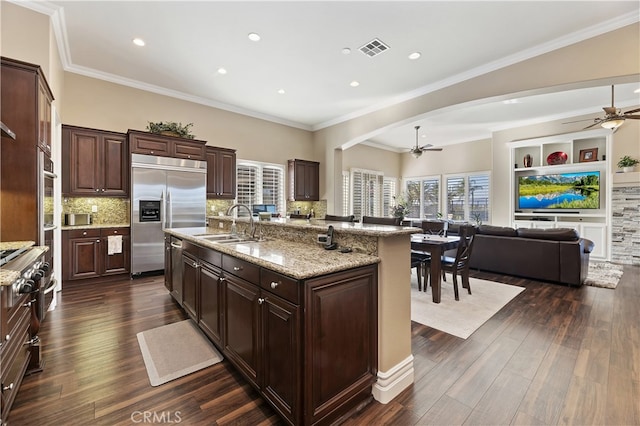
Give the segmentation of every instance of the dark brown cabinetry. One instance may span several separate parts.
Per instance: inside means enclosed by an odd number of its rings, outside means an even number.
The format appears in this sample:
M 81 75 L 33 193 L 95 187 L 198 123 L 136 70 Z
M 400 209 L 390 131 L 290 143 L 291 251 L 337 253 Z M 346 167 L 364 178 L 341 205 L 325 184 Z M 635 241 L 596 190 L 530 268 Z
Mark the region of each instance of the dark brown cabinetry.
M 17 300 L 8 301 L 12 290 L 10 286 L 0 286 L 0 397 L 0 423 L 5 424 L 11 406 L 20 387 L 24 375 L 31 359 L 30 345 L 25 344 L 29 339 L 30 308 L 29 303 L 30 294 L 25 294 Z
M 235 150 L 206 146 L 207 173 L 207 197 L 221 199 L 234 199 L 236 195 L 236 154 Z
M 133 153 L 160 156 L 198 160 L 205 160 L 205 141 L 179 138 L 177 137 L 167 136 L 132 130 L 128 130 L 128 136 L 130 152 Z
M 289 201 L 319 201 L 319 162 L 296 159 L 288 161 L 289 185 Z
M 127 197 L 129 192 L 129 156 L 127 139 L 125 134 L 64 125 L 62 132 L 62 162 L 63 168 L 62 193 L 67 196 L 98 196 Z
M 0 206 L 0 229 L 3 241 L 34 241 L 42 245 L 40 230 L 43 225 L 43 207 L 38 198 L 44 165 L 41 157 L 50 158 L 51 130 L 50 116 L 53 97 L 40 67 L 36 65 L 2 57 L 0 79 L 2 87 L 1 92 L 0 121 L 15 134 L 15 140 L 3 133 L 0 148 L 0 187 L 2 195 Z
M 370 397 L 377 370 L 377 267 L 373 265 L 304 280 L 298 280 L 227 254 L 183 241 L 183 272 L 184 298 L 180 302 L 187 313 L 198 322 L 202 330 L 220 348 L 227 358 L 280 414 L 289 424 L 306 424 L 331 423 Z
M 111 276 L 117 277 L 130 271 L 130 251 L 129 228 L 103 228 L 101 229 L 89 229 L 67 230 L 62 232 L 63 242 L 63 280 L 85 280 L 104 279 Z M 115 236 L 120 235 L 122 238 L 121 251 L 110 254 L 109 249 L 109 239 L 111 235 Z

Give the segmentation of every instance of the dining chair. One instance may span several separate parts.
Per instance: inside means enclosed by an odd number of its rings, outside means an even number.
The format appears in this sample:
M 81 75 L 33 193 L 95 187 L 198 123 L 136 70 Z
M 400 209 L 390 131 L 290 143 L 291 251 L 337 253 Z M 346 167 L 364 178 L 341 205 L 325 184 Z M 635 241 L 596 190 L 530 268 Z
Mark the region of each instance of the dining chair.
M 332 215 L 326 214 L 323 220 L 330 221 L 351 222 L 355 222 L 355 215 L 341 216 Z
M 459 295 L 457 281 L 457 275 L 462 276 L 462 287 L 467 289 L 470 295 L 471 291 L 469 280 L 469 262 L 472 252 L 476 229 L 473 225 L 461 225 L 459 232 L 460 241 L 456 253 L 455 257 L 442 256 L 442 272 L 443 280 L 446 281 L 446 271 L 452 274 L 454 289 L 455 300 L 459 300 Z
M 431 221 L 427 220 L 420 223 L 424 233 L 435 235 L 439 235 L 444 236 L 446 232 L 446 223 L 443 221 Z
M 423 291 L 423 279 L 424 281 L 424 291 L 427 292 L 427 281 L 428 279 L 424 272 L 426 267 L 425 262 L 430 259 L 430 256 L 426 256 L 418 252 L 411 252 L 411 269 L 416 268 L 418 287 L 418 291 Z
M 402 218 L 398 217 L 384 217 L 366 216 L 362 216 L 362 223 L 386 225 L 400 226 Z

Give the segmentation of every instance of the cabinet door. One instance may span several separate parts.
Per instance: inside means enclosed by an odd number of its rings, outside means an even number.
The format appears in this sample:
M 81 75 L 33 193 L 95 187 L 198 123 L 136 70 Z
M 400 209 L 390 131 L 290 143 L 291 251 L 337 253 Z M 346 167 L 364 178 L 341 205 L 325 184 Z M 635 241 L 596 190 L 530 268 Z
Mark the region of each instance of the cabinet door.
M 126 135 L 121 135 L 105 134 L 102 138 L 102 151 L 103 155 L 101 159 L 103 163 L 101 180 L 102 182 L 101 191 L 103 195 L 116 196 L 127 196 L 129 192 L 129 156 Z
M 183 291 L 182 298 L 182 305 L 189 316 L 197 322 L 197 284 L 199 269 L 199 265 L 197 259 L 186 253 L 183 253 L 182 258 L 182 266 L 183 270 L 182 277 L 182 287 Z
M 129 140 L 130 152 L 133 153 L 162 156 L 170 157 L 171 155 L 168 139 L 142 132 L 129 132 Z
M 296 161 L 294 165 L 294 196 L 295 200 L 301 201 L 306 200 L 307 196 L 307 191 L 306 174 L 307 168 L 305 163 L 298 161 Z
M 207 147 L 207 195 L 209 198 L 224 199 L 234 199 L 236 194 L 236 155 L 234 151 L 230 150 L 217 149 L 212 147 Z
M 49 91 L 42 80 L 39 80 L 38 99 L 38 144 L 45 153 L 50 156 L 51 154 L 51 102 L 52 100 Z
M 314 162 L 310 162 L 306 164 L 305 175 L 306 199 L 310 201 L 319 201 L 319 164 Z
M 100 276 L 100 272 L 102 268 L 101 261 L 101 239 L 98 237 L 92 237 L 88 238 L 74 238 L 69 240 L 68 252 L 69 254 L 69 273 L 66 279 L 73 280 L 78 279 L 95 278 Z
M 295 159 L 297 160 L 289 160 L 289 170 L 290 190 L 289 199 L 293 201 L 319 201 L 319 163 L 310 161 Z
M 581 228 L 579 230 L 581 237 L 588 239 L 594 242 L 594 248 L 590 255 L 590 258 L 601 259 L 607 259 L 608 255 L 608 249 L 607 226 L 604 224 L 596 224 L 582 223 Z
M 104 268 L 102 272 L 103 275 L 111 275 L 127 273 L 130 271 L 130 244 L 129 229 L 112 229 L 108 228 L 102 230 L 101 234 L 102 238 L 103 260 Z M 109 254 L 108 246 L 109 244 L 109 235 L 122 235 L 122 248 L 121 253 L 117 253 Z
M 89 196 L 100 195 L 101 177 L 104 174 L 102 160 L 100 135 L 93 131 L 69 128 L 63 128 L 63 165 L 65 172 L 63 175 L 63 193 L 66 195 L 72 195 Z
M 284 416 L 290 419 L 293 424 L 300 424 L 299 412 L 301 389 L 301 380 L 300 337 L 298 307 L 269 293 L 262 292 L 264 301 L 262 305 L 262 326 L 263 334 L 262 338 L 263 346 L 261 351 L 263 359 L 261 386 L 264 395 L 277 409 Z
M 256 386 L 259 386 L 257 381 L 259 361 L 258 343 L 259 325 L 259 306 L 258 301 L 259 291 L 258 287 L 236 277 L 225 274 L 224 297 L 224 332 L 223 337 L 224 345 L 224 351 L 229 360 L 239 369 L 244 376 Z
M 218 347 L 222 347 L 222 305 L 221 301 L 222 295 L 220 276 L 221 274 L 219 270 L 204 263 L 203 262 L 200 271 L 200 301 L 199 324 L 205 333 Z
M 172 156 L 176 158 L 182 158 L 196 160 L 205 160 L 205 146 L 202 142 L 196 141 L 181 141 L 170 141 L 170 147 L 172 147 Z

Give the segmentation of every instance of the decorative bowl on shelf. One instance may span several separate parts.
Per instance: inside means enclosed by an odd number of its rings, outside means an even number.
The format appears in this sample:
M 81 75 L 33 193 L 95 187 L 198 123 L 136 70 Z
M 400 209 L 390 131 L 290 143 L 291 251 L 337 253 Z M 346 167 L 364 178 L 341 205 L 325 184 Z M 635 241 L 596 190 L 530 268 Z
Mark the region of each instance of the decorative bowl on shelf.
M 565 164 L 568 159 L 568 155 L 564 152 L 558 151 L 552 153 L 548 155 L 546 160 L 548 165 L 556 165 Z

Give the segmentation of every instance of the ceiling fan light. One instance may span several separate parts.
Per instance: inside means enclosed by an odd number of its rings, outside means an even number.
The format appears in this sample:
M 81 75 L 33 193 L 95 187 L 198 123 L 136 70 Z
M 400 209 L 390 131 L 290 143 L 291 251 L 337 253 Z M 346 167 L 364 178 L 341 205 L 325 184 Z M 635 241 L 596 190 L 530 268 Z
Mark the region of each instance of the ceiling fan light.
M 418 150 L 415 150 L 411 152 L 413 156 L 413 157 L 417 159 L 418 158 L 422 155 L 422 151 Z
M 620 126 L 624 123 L 624 119 L 611 119 L 613 120 L 608 120 L 601 123 L 601 127 L 608 129 L 615 129 Z

